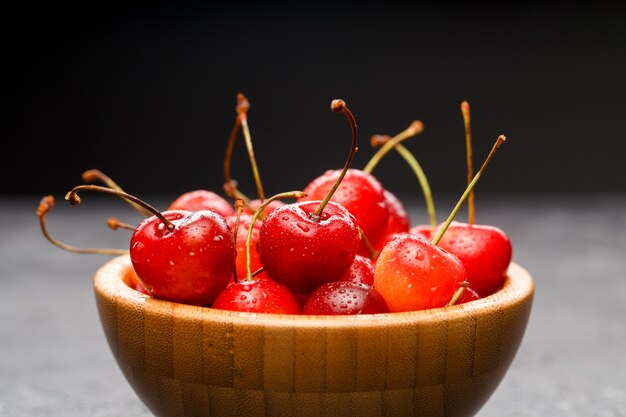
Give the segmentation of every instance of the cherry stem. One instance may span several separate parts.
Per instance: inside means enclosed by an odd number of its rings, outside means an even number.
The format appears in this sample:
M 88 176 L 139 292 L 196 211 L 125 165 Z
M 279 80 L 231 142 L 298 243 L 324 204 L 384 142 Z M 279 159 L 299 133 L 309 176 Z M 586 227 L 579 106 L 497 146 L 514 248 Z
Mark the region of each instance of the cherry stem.
M 435 245 L 437 245 L 454 219 L 463 203 L 465 202 L 478 181 L 497 150 L 506 140 L 505 135 L 500 135 L 497 139 L 483 164 L 470 183 L 445 222 L 431 241 Z
M 172 231 L 175 227 L 161 212 L 147 203 L 134 196 L 124 192 L 110 188 L 93 185 L 81 185 L 75 187 L 66 194 L 65 198 L 70 204 L 75 205 L 80 204 L 81 200 L 77 193 L 80 191 L 95 191 L 113 195 L 120 197 L 137 204 L 141 206 L 164 223 L 167 230 Z
M 417 178 L 423 193 L 429 219 L 431 230 L 434 231 L 437 225 L 436 212 L 431 189 L 424 171 L 418 161 L 408 149 L 398 142 L 394 147 L 407 163 L 413 171 Z M 393 139 L 386 135 L 374 135 L 371 139 L 372 146 L 385 146 Z
M 79 248 L 62 243 L 51 235 L 47 229 L 46 220 L 46 216 L 55 204 L 53 195 L 48 195 L 43 197 L 39 204 L 37 211 L 37 215 L 39 218 L 42 232 L 48 241 L 60 248 L 69 252 L 81 254 L 91 254 L 116 255 L 123 255 L 128 253 L 127 250 L 103 248 Z
M 352 113 L 346 105 L 344 101 L 340 99 L 336 99 L 331 102 L 331 109 L 336 113 L 343 113 L 349 121 L 352 132 L 352 143 L 348 157 L 340 174 L 332 188 L 328 192 L 315 211 L 310 216 L 312 220 L 317 221 L 321 218 L 321 214 L 339 186 L 345 176 L 358 149 L 357 142 L 357 127 L 355 119 Z
M 363 231 L 362 228 L 358 227 L 359 234 L 362 241 L 363 241 L 366 248 L 368 252 L 370 259 L 376 259 L 380 252 L 373 247 L 373 246 Z
M 418 120 L 412 122 L 410 126 L 406 129 L 387 141 L 383 142 L 382 146 L 372 157 L 363 170 L 366 173 L 370 174 L 384 156 L 401 142 L 423 132 L 424 126 L 422 122 Z M 373 141 L 371 145 L 376 146 Z
M 250 249 L 252 236 L 255 222 L 264 211 L 265 207 L 273 201 L 280 199 L 287 198 L 293 198 L 297 199 L 306 197 L 308 195 L 301 191 L 292 191 L 290 192 L 280 193 L 273 196 L 263 202 L 254 213 L 251 220 L 246 240 L 246 272 L 247 272 L 245 280 L 249 281 L 252 280 L 253 276 L 251 268 L 251 256 Z
M 251 274 L 252 278 L 253 278 L 260 274 L 260 273 L 264 272 L 264 267 L 261 267 L 256 270 L 256 271 Z
M 136 227 L 130 224 L 123 222 L 118 219 L 114 217 L 110 217 L 107 221 L 107 225 L 108 225 L 110 229 L 115 230 L 122 229 L 131 230 L 135 231 Z
M 247 113 L 250 107 L 249 101 L 244 94 L 240 93 L 237 96 L 237 105 L 236 107 L 237 117 L 227 145 L 224 163 L 224 175 L 226 184 L 232 182 L 230 170 L 233 148 L 240 127 L 241 127 L 253 173 L 258 195 L 262 202 L 265 198 L 264 192 L 254 152 L 249 128 L 247 118 Z M 231 197 L 237 198 L 234 194 Z
M 464 122 L 466 148 L 467 178 L 467 183 L 469 184 L 473 177 L 473 163 L 472 161 L 473 157 L 471 131 L 470 106 L 466 100 L 461 103 L 461 110 Z M 472 189 L 468 197 L 468 224 L 475 224 L 475 212 L 474 193 Z
M 454 294 L 450 301 L 446 304 L 446 308 L 447 307 L 454 305 L 461 297 L 469 285 L 469 281 L 464 281 L 457 290 Z
M 97 169 L 89 169 L 91 170 L 83 171 L 82 178 L 85 182 L 92 183 L 99 181 L 103 183 L 110 188 L 123 192 L 125 191 L 121 187 L 107 175 L 101 171 Z M 140 205 L 130 201 L 131 206 L 138 212 L 143 215 L 148 216 L 152 214 Z
M 240 222 L 240 218 L 244 208 L 244 203 L 242 199 L 236 199 L 234 206 L 235 206 L 236 213 L 235 226 L 233 236 L 233 240 L 236 248 L 237 243 L 238 233 Z M 237 276 L 237 272 L 236 263 L 235 263 L 233 272 L 234 276 L 234 280 L 235 284 L 238 281 Z

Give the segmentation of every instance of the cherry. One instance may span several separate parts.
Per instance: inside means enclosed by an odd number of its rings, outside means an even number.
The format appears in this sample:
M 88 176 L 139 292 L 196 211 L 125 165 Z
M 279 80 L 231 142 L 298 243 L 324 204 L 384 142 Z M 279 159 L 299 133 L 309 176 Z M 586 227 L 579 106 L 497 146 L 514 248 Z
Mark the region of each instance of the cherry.
M 335 183 L 328 191 L 321 201 L 306 201 L 306 194 L 295 203 L 285 205 L 276 209 L 263 221 L 259 238 L 259 252 L 262 263 L 269 277 L 285 285 L 292 291 L 298 293 L 308 293 L 323 283 L 339 279 L 351 265 L 357 252 L 359 244 L 359 232 L 354 216 L 342 205 L 330 201 L 349 168 L 357 147 L 357 129 L 354 117 L 343 100 L 334 100 L 330 106 L 333 111 L 344 114 L 349 120 L 352 130 L 352 146 L 342 172 L 337 174 Z
M 252 272 L 252 261 L 253 237 L 256 231 L 257 220 L 264 211 L 266 205 L 270 204 L 273 200 L 283 197 L 299 197 L 301 193 L 295 192 L 293 193 L 285 193 L 277 195 L 268 200 L 260 206 L 252 217 L 246 233 L 245 248 L 245 278 L 241 280 L 237 279 L 231 283 L 224 291 L 219 294 L 212 305 L 212 308 L 239 311 L 278 314 L 299 314 L 301 310 L 301 304 L 291 292 L 284 286 L 266 277 L 254 276 Z M 239 221 L 236 226 L 240 226 Z
M 219 294 L 211 307 L 217 309 L 236 311 L 275 314 L 301 314 L 301 309 L 300 304 L 293 295 L 286 287 L 266 278 L 257 278 L 252 280 L 245 280 L 230 284 L 223 292 Z
M 437 231 L 436 235 L 429 241 L 418 235 L 402 234 L 390 241 L 380 253 L 376 263 L 374 286 L 381 294 L 389 306 L 390 311 L 407 311 L 441 307 L 445 306 L 452 299 L 459 287 L 467 285 L 467 273 L 463 262 L 455 255 L 437 246 L 467 197 L 476 184 L 495 152 L 504 141 L 505 137 L 501 135 L 497 140 L 480 170 L 474 177 L 447 219 Z M 468 282 L 474 288 L 473 284 Z
M 495 226 L 489 225 L 475 225 L 475 206 L 473 192 L 468 195 L 468 223 L 454 222 L 450 225 L 440 241 L 439 246 L 457 255 L 465 265 L 470 284 L 475 291 L 482 296 L 486 296 L 498 290 L 504 282 L 507 270 L 512 258 L 512 245 L 509 238 L 503 230 Z M 466 140 L 468 179 L 472 174 L 472 160 L 469 103 L 465 100 L 461 105 L 465 126 Z
M 169 206 L 167 210 L 211 210 L 224 217 L 234 216 L 235 211 L 231 203 L 215 192 L 207 190 L 201 189 L 197 190 L 186 192 L 177 197 Z
M 348 281 L 360 283 L 372 286 L 374 282 L 374 265 L 372 259 L 357 254 L 353 262 L 350 267 L 339 280 L 342 281 Z
M 383 232 L 383 236 L 374 247 L 379 252 L 389 240 L 391 240 L 392 236 L 398 233 L 408 233 L 410 229 L 410 218 L 408 213 L 401 200 L 394 194 L 388 190 L 384 190 L 385 204 L 388 209 L 388 215 L 387 224 Z
M 385 301 L 373 286 L 350 281 L 337 281 L 335 282 L 329 282 L 320 286 L 313 292 L 304 305 L 302 312 L 308 315 L 346 315 L 387 313 L 389 310 Z
M 305 202 L 284 205 L 273 211 L 262 224 L 259 237 L 259 255 L 265 270 L 269 277 L 285 285 L 295 293 L 307 293 L 326 282 L 337 280 L 348 270 L 356 255 L 359 243 L 359 234 L 354 217 L 341 205 L 331 202 L 327 204 L 319 219 L 315 220 L 311 217 L 319 205 L 319 201 Z
M 74 187 L 65 197 L 73 205 L 81 203 L 77 192 L 85 190 L 96 191 L 116 195 L 143 206 L 154 215 L 141 221 L 133 233 L 130 243 L 130 258 L 140 283 L 153 297 L 176 302 L 201 306 L 210 304 L 229 282 L 233 272 L 236 253 L 232 231 L 223 217 L 212 211 L 206 210 L 193 211 L 179 210 L 166 211 L 162 213 L 133 196 L 110 188 L 88 185 Z

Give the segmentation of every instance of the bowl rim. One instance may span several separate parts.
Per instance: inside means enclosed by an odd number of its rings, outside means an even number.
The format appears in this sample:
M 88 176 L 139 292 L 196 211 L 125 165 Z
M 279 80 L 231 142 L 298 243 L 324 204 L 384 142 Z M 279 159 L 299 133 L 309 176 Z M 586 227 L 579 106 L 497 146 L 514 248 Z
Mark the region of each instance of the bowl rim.
M 176 317 L 180 319 L 198 320 L 199 312 L 203 321 L 229 322 L 234 324 L 261 325 L 268 327 L 295 327 L 358 328 L 377 327 L 383 325 L 403 325 L 409 323 L 425 323 L 476 317 L 491 314 L 519 304 L 531 301 L 534 295 L 534 279 L 526 269 L 515 262 L 510 263 L 505 281 L 501 289 L 486 297 L 466 303 L 445 307 L 414 311 L 356 315 L 305 315 L 240 312 L 216 309 L 210 307 L 196 306 L 157 299 L 134 290 L 125 283 L 124 277 L 132 267 L 129 255 L 122 255 L 111 259 L 98 268 L 94 276 L 93 285 L 96 296 L 133 309 L 140 308 L 150 310 L 175 312 Z

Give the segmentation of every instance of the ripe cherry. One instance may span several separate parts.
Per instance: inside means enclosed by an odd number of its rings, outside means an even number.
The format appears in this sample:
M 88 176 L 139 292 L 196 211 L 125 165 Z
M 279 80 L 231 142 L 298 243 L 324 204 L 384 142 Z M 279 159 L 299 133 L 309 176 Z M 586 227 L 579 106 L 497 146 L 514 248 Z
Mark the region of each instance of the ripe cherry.
M 186 192 L 177 197 L 169 206 L 167 210 L 211 210 L 224 217 L 228 217 L 234 215 L 235 211 L 232 204 L 218 194 L 212 191 L 199 189 L 197 190 Z
M 372 259 L 357 254 L 353 262 L 350 267 L 339 280 L 342 281 L 348 281 L 360 283 L 372 286 L 374 282 L 374 265 Z
M 374 314 L 387 313 L 389 310 L 385 301 L 373 286 L 350 281 L 338 281 L 334 282 L 329 282 L 320 286 L 313 292 L 304 305 L 302 312 L 308 315 L 341 315 Z
M 250 224 L 247 229 L 245 244 L 245 279 L 237 279 L 229 284 L 227 288 L 219 294 L 211 308 L 238 311 L 277 314 L 299 314 L 301 310 L 301 305 L 292 292 L 282 285 L 266 277 L 254 276 L 252 269 L 252 263 L 253 237 L 256 233 L 256 225 L 260 214 L 264 212 L 265 206 L 275 199 L 283 197 L 298 197 L 301 193 L 285 193 L 277 195 L 268 200 L 260 206 L 250 220 Z
M 292 291 L 298 293 L 308 293 L 323 283 L 339 279 L 352 264 L 359 245 L 359 231 L 353 215 L 341 205 L 330 201 L 345 175 L 352 160 L 357 147 L 357 130 L 353 115 L 342 100 L 333 100 L 331 107 L 333 111 L 343 113 L 350 122 L 352 130 L 352 146 L 343 170 L 337 176 L 336 182 L 328 191 L 321 201 L 305 201 L 306 194 L 296 203 L 286 205 L 275 210 L 263 221 L 259 238 L 259 251 L 262 263 L 269 277 L 285 285 Z
M 97 191 L 119 196 L 142 206 L 155 214 L 140 223 L 132 235 L 130 243 L 130 258 L 140 283 L 153 297 L 181 303 L 202 306 L 211 303 L 229 282 L 233 272 L 236 254 L 232 232 L 225 219 L 213 211 L 205 210 L 196 211 L 176 210 L 160 212 L 133 196 L 110 188 L 86 185 L 74 187 L 65 197 L 72 204 L 80 204 L 78 192 L 84 190 Z
M 226 219 L 231 229 L 237 233 L 236 238 L 236 248 L 237 252 L 236 263 L 236 280 L 243 280 L 247 276 L 246 259 L 246 239 L 251 225 L 253 229 L 250 247 L 250 260 L 252 271 L 256 271 L 262 267 L 257 248 L 257 245 L 261 224 L 260 220 L 252 224 L 253 215 L 244 212 L 240 214 L 238 223 L 236 214 L 228 217 Z

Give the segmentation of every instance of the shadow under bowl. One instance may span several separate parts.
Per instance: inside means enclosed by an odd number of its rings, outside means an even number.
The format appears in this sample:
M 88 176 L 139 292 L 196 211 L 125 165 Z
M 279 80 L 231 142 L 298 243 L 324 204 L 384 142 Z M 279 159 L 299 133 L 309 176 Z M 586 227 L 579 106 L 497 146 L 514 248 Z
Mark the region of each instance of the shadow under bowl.
M 495 390 L 507 371 L 523 338 L 532 306 L 534 283 L 530 274 L 518 264 L 512 262 L 503 288 L 493 295 L 465 304 L 422 311 L 354 316 L 312 316 L 241 313 L 187 305 L 154 299 L 128 287 L 133 271 L 128 256 L 120 256 L 104 264 L 95 274 L 94 287 L 100 320 L 111 350 L 122 372 L 138 396 L 155 415 L 164 417 L 185 416 L 317 416 L 395 416 L 462 417 L 475 415 Z

